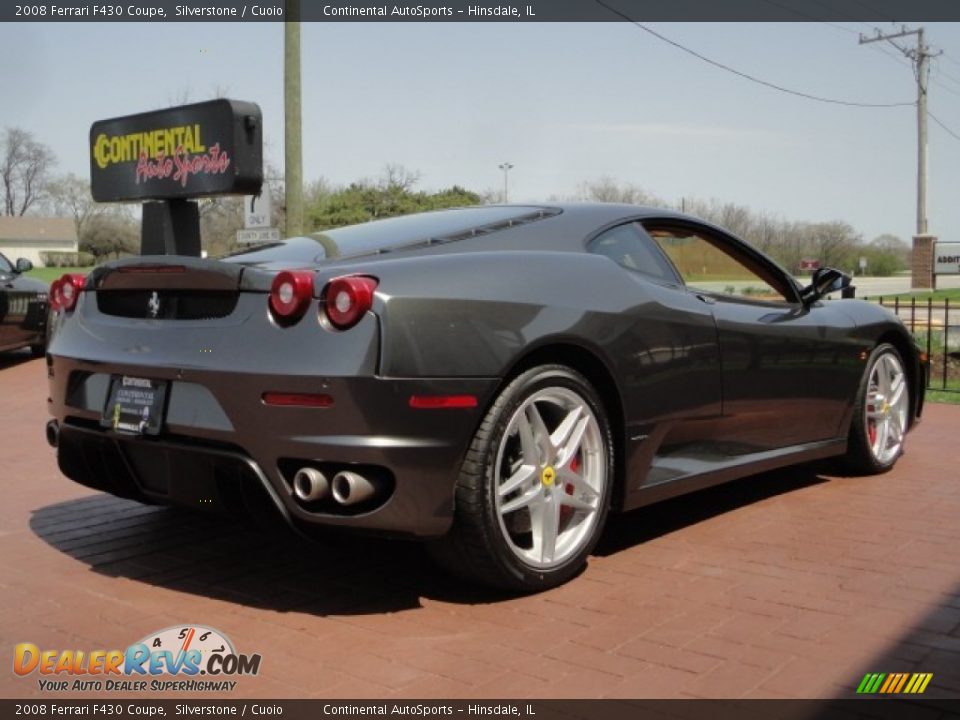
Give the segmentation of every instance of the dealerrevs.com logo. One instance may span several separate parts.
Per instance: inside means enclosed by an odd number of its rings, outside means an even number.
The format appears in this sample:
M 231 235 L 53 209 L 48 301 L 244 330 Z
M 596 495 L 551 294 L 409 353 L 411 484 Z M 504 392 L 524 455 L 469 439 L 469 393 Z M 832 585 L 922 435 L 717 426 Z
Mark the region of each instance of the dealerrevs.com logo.
M 200 625 L 171 626 L 151 634 L 122 650 L 74 650 L 42 649 L 33 643 L 26 642 L 15 645 L 13 668 L 15 674 L 22 677 L 39 675 L 37 682 L 41 691 L 110 691 L 127 692 L 156 691 L 232 691 L 238 683 L 233 677 L 259 674 L 261 655 L 237 653 L 228 637 L 215 629 Z

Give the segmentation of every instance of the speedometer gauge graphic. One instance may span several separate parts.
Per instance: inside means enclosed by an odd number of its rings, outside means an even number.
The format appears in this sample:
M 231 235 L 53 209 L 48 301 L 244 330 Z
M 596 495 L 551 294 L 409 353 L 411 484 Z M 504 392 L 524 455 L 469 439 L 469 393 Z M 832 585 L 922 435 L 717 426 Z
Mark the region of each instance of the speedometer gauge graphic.
M 144 637 L 140 642 L 148 647 L 151 652 L 164 651 L 171 651 L 174 657 L 192 651 L 199 651 L 204 662 L 213 653 L 234 655 L 235 651 L 231 641 L 222 633 L 214 628 L 203 625 L 179 625 L 169 627 Z

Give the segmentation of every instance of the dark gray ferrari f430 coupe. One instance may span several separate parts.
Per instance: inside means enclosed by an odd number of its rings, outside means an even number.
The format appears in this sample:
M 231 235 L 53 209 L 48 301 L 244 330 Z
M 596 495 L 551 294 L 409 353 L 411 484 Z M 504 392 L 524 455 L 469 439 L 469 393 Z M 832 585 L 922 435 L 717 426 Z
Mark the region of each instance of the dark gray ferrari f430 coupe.
M 46 430 L 63 472 L 78 483 L 141 501 L 278 517 L 305 534 L 317 526 L 344 527 L 425 539 L 444 566 L 482 582 L 527 591 L 558 585 L 581 570 L 609 514 L 789 464 L 836 456 L 853 473 L 881 473 L 894 465 L 922 408 L 925 365 L 904 325 L 886 309 L 863 301 L 824 297 L 849 285 L 849 278 L 832 269 L 819 270 L 806 288 L 759 251 L 717 227 L 682 214 L 623 204 L 465 207 L 377 221 L 292 239 L 214 260 L 175 256 L 142 256 L 100 265 L 88 276 L 65 275 L 50 289 L 57 323 L 47 357 L 52 419 Z

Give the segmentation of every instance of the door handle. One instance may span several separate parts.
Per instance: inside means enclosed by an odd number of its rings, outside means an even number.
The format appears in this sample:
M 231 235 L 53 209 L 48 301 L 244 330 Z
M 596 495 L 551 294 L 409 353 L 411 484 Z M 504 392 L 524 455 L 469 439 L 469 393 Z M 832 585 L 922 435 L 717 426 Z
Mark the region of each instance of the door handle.
M 709 305 L 715 304 L 716 300 L 712 297 L 704 294 L 696 293 L 695 297 L 702 302 Z

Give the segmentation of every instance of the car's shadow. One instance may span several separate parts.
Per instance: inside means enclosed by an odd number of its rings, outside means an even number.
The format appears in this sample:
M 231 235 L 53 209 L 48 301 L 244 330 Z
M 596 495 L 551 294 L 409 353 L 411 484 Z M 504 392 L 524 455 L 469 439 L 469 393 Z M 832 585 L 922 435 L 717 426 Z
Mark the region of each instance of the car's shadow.
M 0 352 L 0 370 L 5 369 L 26 363 L 34 359 L 34 357 L 30 350 L 25 348 L 20 350 Z
M 438 569 L 418 543 L 340 534 L 309 542 L 290 532 L 251 530 L 227 518 L 189 511 L 149 507 L 103 494 L 41 507 L 33 512 L 29 527 L 42 541 L 102 574 L 212 598 L 281 612 L 295 611 L 321 615 L 345 615 L 387 612 L 419 607 L 421 597 L 466 604 L 497 602 L 512 596 L 463 583 Z M 609 555 L 729 511 L 825 481 L 813 467 L 804 467 L 763 474 L 624 514 L 611 517 L 596 554 Z

